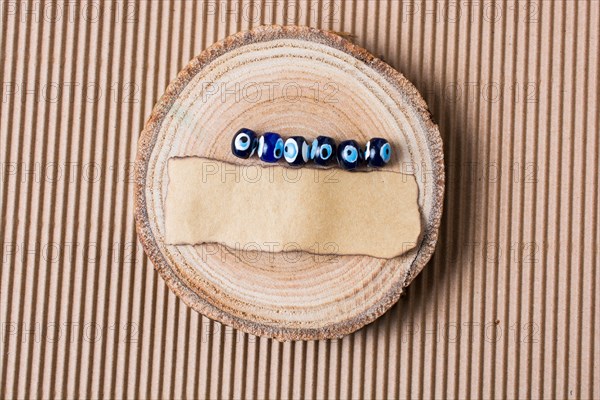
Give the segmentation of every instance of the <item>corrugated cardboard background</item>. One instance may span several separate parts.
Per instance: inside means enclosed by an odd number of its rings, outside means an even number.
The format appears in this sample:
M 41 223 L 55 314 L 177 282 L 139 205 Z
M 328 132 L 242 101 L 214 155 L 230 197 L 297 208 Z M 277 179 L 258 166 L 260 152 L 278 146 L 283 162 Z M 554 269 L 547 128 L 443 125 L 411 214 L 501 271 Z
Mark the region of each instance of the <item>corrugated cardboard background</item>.
M 1 324 L 0 398 L 27 397 L 236 397 L 344 397 L 417 397 L 600 398 L 599 253 L 599 80 L 600 2 L 594 1 L 447 2 L 443 1 L 282 1 L 230 1 L 200 2 L 180 1 L 53 3 L 38 1 L 1 2 L 0 65 L 1 228 L 0 320 Z M 132 206 L 132 168 L 138 135 L 156 100 L 187 61 L 217 39 L 262 23 L 303 24 L 356 34 L 356 41 L 404 73 L 424 93 L 444 139 L 447 170 L 447 192 L 440 239 L 434 258 L 397 305 L 377 322 L 339 341 L 282 343 L 234 332 L 189 310 L 168 289 L 149 264 L 136 238 Z

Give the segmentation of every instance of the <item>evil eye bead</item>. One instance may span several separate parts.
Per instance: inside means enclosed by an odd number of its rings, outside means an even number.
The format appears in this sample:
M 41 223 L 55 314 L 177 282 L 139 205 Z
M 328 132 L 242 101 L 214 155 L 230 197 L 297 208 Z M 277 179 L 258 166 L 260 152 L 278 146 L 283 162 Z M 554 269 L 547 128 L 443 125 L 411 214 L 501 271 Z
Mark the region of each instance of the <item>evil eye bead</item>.
M 242 128 L 235 134 L 232 140 L 231 147 L 232 153 L 236 156 L 240 158 L 247 159 L 253 154 L 257 147 L 258 143 L 257 137 L 254 131 L 246 128 Z
M 364 156 L 366 162 L 369 167 L 382 167 L 390 161 L 391 155 L 391 146 L 388 141 L 382 138 L 372 138 L 366 145 Z
M 360 158 L 360 150 L 359 146 L 357 142 L 353 140 L 347 140 L 339 143 L 337 150 L 337 159 L 340 166 L 344 169 L 348 170 L 352 170 L 356 168 L 359 164 Z
M 316 164 L 323 166 L 330 164 L 335 158 L 336 146 L 335 142 L 332 138 L 324 136 L 318 136 L 313 142 L 311 148 L 311 153 L 310 158 L 313 159 Z
M 258 145 L 258 155 L 262 161 L 272 163 L 276 162 L 283 156 L 283 152 L 284 144 L 283 140 L 279 134 L 271 132 L 267 132 L 267 133 L 260 137 Z
M 311 147 L 304 138 L 300 136 L 294 136 L 287 139 L 284 144 L 284 157 L 288 164 L 293 165 L 304 165 L 309 159 Z

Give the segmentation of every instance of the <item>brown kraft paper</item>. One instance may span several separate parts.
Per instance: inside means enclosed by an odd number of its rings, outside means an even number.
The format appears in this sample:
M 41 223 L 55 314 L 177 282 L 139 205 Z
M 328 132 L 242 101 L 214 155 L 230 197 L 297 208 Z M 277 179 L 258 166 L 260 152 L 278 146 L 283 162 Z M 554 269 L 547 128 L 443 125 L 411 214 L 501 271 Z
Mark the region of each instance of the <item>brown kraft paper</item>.
M 415 247 L 421 230 L 418 202 L 418 188 L 414 176 L 390 171 L 371 171 L 351 172 L 336 168 L 329 169 L 301 168 L 295 169 L 279 166 L 243 166 L 199 157 L 171 158 L 168 165 L 169 178 L 165 208 L 165 240 L 167 244 L 187 244 L 220 243 L 232 248 L 271 251 L 305 251 L 318 254 L 367 255 L 380 258 L 393 258 Z

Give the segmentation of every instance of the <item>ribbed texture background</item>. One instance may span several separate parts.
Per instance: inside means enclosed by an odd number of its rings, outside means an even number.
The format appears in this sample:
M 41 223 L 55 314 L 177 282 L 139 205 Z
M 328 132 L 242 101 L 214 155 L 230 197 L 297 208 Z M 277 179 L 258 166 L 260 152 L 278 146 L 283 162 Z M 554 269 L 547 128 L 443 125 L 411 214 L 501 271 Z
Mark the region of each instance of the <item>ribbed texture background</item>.
M 1 2 L 0 73 L 1 224 L 0 341 L 0 398 L 59 397 L 341 398 L 433 397 L 470 398 L 600 398 L 599 211 L 600 1 L 457 2 L 341 1 L 278 2 L 208 2 L 172 1 L 60 3 L 34 1 Z M 445 210 L 436 255 L 397 306 L 373 324 L 338 341 L 279 343 L 233 331 L 198 315 L 177 299 L 153 270 L 135 236 L 132 169 L 138 136 L 158 97 L 189 59 L 226 35 L 264 23 L 301 24 L 355 34 L 355 41 L 403 72 L 424 94 L 444 139 L 447 174 Z

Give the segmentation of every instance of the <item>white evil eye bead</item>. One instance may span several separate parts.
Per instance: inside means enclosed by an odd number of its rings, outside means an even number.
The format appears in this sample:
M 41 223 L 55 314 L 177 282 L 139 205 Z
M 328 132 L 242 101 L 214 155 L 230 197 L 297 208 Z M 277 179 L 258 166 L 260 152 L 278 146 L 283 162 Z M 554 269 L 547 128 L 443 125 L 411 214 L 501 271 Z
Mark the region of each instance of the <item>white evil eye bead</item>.
M 305 139 L 303 143 L 302 142 L 301 153 L 302 157 L 305 163 L 309 161 L 310 159 L 311 147 Z
M 370 142 L 367 142 L 365 151 L 364 151 L 363 155 L 363 159 L 366 161 L 368 161 L 370 154 Z
M 257 138 L 255 132 L 251 130 L 246 128 L 242 128 L 235 134 L 232 140 L 231 147 L 232 152 L 236 157 L 247 159 L 253 154 L 256 149 L 258 143 Z
M 284 148 L 284 157 L 288 164 L 293 165 L 301 165 L 305 164 L 308 160 L 309 152 L 309 145 L 303 137 L 299 136 L 294 136 L 289 138 L 285 141 Z
M 260 138 L 258 148 L 258 154 L 261 160 L 266 162 L 273 163 L 277 162 L 283 155 L 284 144 L 283 140 L 279 134 L 271 132 L 267 132 Z
M 310 150 L 309 155 L 310 160 L 314 160 L 316 156 L 317 152 L 318 144 L 318 140 L 316 139 L 315 138 L 310 146 Z
M 314 161 L 316 164 L 324 166 L 329 164 L 335 159 L 334 155 L 336 150 L 336 146 L 335 142 L 332 138 L 324 136 L 318 136 L 313 143 L 311 150 L 311 155 L 315 154 L 314 155 Z
M 258 141 L 258 143 L 257 154 L 259 158 L 261 157 L 263 152 L 264 146 L 264 138 L 265 137 L 261 136 Z
M 367 144 L 365 154 L 365 158 L 369 167 L 382 167 L 390 161 L 391 155 L 391 146 L 388 141 L 382 138 L 372 138 Z
M 341 142 L 338 146 L 337 155 L 337 159 L 340 166 L 344 169 L 348 170 L 352 170 L 356 168 L 359 164 L 360 158 L 359 156 L 360 150 L 359 146 L 357 142 L 353 140 L 348 140 Z

